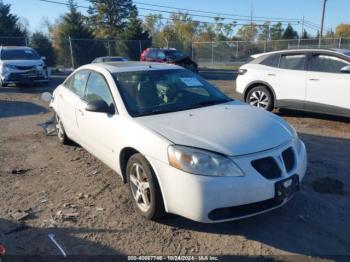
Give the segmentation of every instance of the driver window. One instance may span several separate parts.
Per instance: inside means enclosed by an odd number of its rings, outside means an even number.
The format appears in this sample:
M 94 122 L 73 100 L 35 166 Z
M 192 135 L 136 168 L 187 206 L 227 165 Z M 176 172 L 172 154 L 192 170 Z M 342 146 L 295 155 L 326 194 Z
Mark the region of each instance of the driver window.
M 349 63 L 339 58 L 333 56 L 323 55 L 314 55 L 312 58 L 311 66 L 310 70 L 313 71 L 317 72 L 334 73 L 341 73 L 341 69 L 346 66 L 350 64 Z
M 97 73 L 93 72 L 92 72 L 88 80 L 86 88 L 85 97 L 85 101 L 89 102 L 97 100 L 103 100 L 109 105 L 113 104 L 113 99 L 109 89 L 109 87 L 103 76 Z

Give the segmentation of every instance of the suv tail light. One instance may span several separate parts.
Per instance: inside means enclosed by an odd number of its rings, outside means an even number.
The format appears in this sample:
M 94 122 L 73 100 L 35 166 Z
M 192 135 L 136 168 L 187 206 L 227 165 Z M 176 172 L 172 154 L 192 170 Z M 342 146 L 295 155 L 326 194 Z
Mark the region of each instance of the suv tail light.
M 243 75 L 249 70 L 245 69 L 239 69 L 238 71 L 238 75 Z

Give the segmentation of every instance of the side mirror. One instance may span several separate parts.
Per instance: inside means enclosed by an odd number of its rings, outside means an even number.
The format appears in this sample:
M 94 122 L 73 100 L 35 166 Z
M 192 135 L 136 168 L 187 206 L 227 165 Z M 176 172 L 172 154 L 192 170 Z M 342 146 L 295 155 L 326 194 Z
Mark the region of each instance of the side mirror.
M 115 114 L 115 109 L 113 105 L 109 106 L 104 100 L 95 100 L 88 103 L 85 110 L 87 111 L 99 113 Z
M 350 65 L 348 65 L 342 68 L 341 69 L 341 73 L 348 74 L 350 74 Z
M 42 92 L 41 99 L 46 102 L 50 102 L 52 98 L 52 94 L 48 92 L 44 92 L 43 94 Z

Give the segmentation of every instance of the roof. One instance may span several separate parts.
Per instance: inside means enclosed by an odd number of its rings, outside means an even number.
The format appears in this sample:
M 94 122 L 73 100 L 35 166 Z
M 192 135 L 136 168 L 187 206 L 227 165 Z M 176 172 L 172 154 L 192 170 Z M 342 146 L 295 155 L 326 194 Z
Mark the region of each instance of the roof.
M 159 70 L 174 69 L 181 69 L 183 68 L 172 64 L 161 63 L 149 62 L 141 62 L 125 61 L 123 62 L 110 62 L 89 64 L 82 67 L 82 68 L 89 69 L 99 68 L 99 69 L 103 68 L 107 70 L 112 73 L 122 72 L 139 71 Z
M 334 49 L 316 48 L 306 48 L 302 49 L 287 49 L 276 51 L 269 52 L 252 55 L 253 58 L 258 58 L 267 55 L 283 53 L 289 52 L 287 53 L 300 52 L 321 52 L 336 53 L 345 55 L 346 53 L 350 52 L 350 50 L 342 49 Z

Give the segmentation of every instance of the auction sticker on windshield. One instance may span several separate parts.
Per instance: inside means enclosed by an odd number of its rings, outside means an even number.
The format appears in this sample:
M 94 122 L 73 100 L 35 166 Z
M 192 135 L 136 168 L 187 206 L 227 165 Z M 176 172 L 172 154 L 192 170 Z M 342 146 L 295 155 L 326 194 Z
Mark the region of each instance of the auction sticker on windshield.
M 182 77 L 184 78 L 180 78 L 183 83 L 187 86 L 189 87 L 198 86 L 203 86 L 203 85 L 197 78 L 193 77 Z

